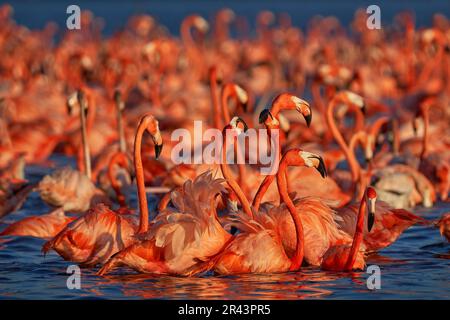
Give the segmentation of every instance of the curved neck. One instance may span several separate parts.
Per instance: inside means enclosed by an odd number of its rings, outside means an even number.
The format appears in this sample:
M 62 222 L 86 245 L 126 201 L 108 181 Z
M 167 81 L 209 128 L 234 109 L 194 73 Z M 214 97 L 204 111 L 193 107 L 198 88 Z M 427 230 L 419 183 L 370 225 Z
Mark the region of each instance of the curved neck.
M 256 212 L 258 211 L 263 198 L 265 194 L 275 178 L 275 175 L 267 175 L 264 179 L 262 183 L 260 185 L 254 197 L 252 205 L 254 209 Z M 272 132 L 269 128 L 268 131 L 268 140 L 269 146 L 272 142 L 272 136 L 271 132 Z M 278 148 L 278 153 L 276 158 L 275 161 L 279 161 L 281 157 L 281 148 Z M 279 129 L 279 127 L 274 127 L 274 129 Z M 287 171 L 286 173 L 286 183 L 287 181 Z
M 366 148 L 368 147 L 364 140 L 367 134 L 363 131 L 359 131 L 353 135 L 351 139 L 349 144 L 349 148 L 351 156 L 358 164 L 358 177 L 357 181 L 352 181 L 351 191 L 352 195 L 352 202 L 355 198 L 357 199 L 361 197 L 366 187 L 367 180 L 370 174 L 370 170 L 364 173 L 368 176 L 365 177 L 361 168 L 359 164 L 356 159 L 355 150 L 357 143 L 361 143 L 362 146 Z
M 121 152 L 118 152 L 113 155 L 108 165 L 108 177 L 111 183 L 111 187 L 112 187 L 116 194 L 117 199 L 120 205 L 120 206 L 124 207 L 126 206 L 125 197 L 122 192 L 120 186 L 120 185 L 114 170 L 116 165 L 125 169 L 127 168 L 127 162 L 128 160 L 125 154 Z
M 224 130 L 223 134 L 222 159 L 220 166 L 223 175 L 230 187 L 234 192 L 240 201 L 244 211 L 249 217 L 253 218 L 253 214 L 248 200 L 240 187 L 234 178 L 229 167 L 227 163 L 226 132 L 226 130 Z
M 426 157 L 428 150 L 428 146 L 429 126 L 429 106 L 424 106 L 423 108 L 422 115 L 424 123 L 424 130 L 422 144 L 422 150 L 420 155 L 420 159 L 422 160 Z
M 141 156 L 141 149 L 143 133 L 145 132 L 146 128 L 145 123 L 141 121 L 138 127 L 135 138 L 134 145 L 134 160 L 136 179 L 138 195 L 139 203 L 140 215 L 140 219 L 138 233 L 142 233 L 148 231 L 148 219 L 149 215 L 145 188 L 144 177 L 144 173 L 142 161 Z
M 255 211 L 258 211 L 263 198 L 268 189 L 273 181 L 275 177 L 275 175 L 266 175 L 262 183 L 260 185 L 254 197 L 252 205 Z
M 93 94 L 90 90 L 86 90 L 86 96 L 88 104 L 89 109 L 87 113 L 86 122 L 86 129 L 89 134 L 92 130 L 95 124 L 96 106 L 96 100 Z
M 236 95 L 234 95 L 233 91 L 232 86 L 228 85 L 225 85 L 222 90 L 221 99 L 222 114 L 224 118 L 225 123 L 229 123 L 231 119 L 228 103 L 230 97 L 234 97 L 236 101 L 236 103 L 238 103 Z
M 213 111 L 213 124 L 215 128 L 220 128 L 221 124 L 220 119 L 221 119 L 220 115 L 219 98 L 217 90 L 217 71 L 216 67 L 213 67 L 210 72 L 210 88 L 212 101 Z
M 343 152 L 348 162 L 350 169 L 352 177 L 352 181 L 353 183 L 357 181 L 359 176 L 359 166 L 354 155 L 351 154 L 350 150 L 345 141 L 342 135 L 339 131 L 335 123 L 334 116 L 334 110 L 337 104 L 337 98 L 333 98 L 330 102 L 327 109 L 327 116 L 326 118 L 328 126 L 334 138 Z
M 126 153 L 126 145 L 124 129 L 122 114 L 122 108 L 121 104 L 122 102 L 116 104 L 117 121 L 117 125 L 119 141 L 119 148 L 120 152 L 125 153 Z
M 372 124 L 372 125 L 370 129 L 370 133 L 374 138 L 378 137 L 378 135 L 383 125 L 387 124 L 390 120 L 390 118 L 386 116 L 384 116 L 379 118 Z
M 291 261 L 290 271 L 295 271 L 300 269 L 303 260 L 304 254 L 304 241 L 303 234 L 304 234 L 302 222 L 293 202 L 289 196 L 288 193 L 286 178 L 286 171 L 288 163 L 287 159 L 285 154 L 280 163 L 279 168 L 277 175 L 277 183 L 280 195 L 282 200 L 286 205 L 294 222 L 297 239 L 296 248 L 294 256 L 290 259 Z
M 83 153 L 84 167 L 84 171 L 86 175 L 90 180 L 92 176 L 91 169 L 90 152 L 89 145 L 87 137 L 86 118 L 85 114 L 85 110 L 87 110 L 84 99 L 83 99 L 80 104 L 80 115 L 81 129 L 82 141 Z
M 345 270 L 352 270 L 354 264 L 356 260 L 356 257 L 363 239 L 363 233 L 365 213 L 367 204 L 366 203 L 366 195 L 365 192 L 361 200 L 358 214 L 357 219 L 356 229 L 354 235 L 352 244 L 350 252 L 346 263 Z
M 192 25 L 193 25 L 193 21 L 194 17 L 189 17 L 183 21 L 181 25 L 181 29 L 180 31 L 182 39 L 187 49 L 196 49 L 196 44 L 193 38 L 190 30 Z
M 322 116 L 325 114 L 325 107 L 323 99 L 320 93 L 320 86 L 318 81 L 316 80 L 312 83 L 311 87 L 311 91 L 315 107 L 316 105 L 319 111 Z
M 443 44 L 439 44 L 435 57 L 430 58 L 426 63 L 420 74 L 416 83 L 418 85 L 415 87 L 420 87 L 420 86 L 425 84 L 430 78 L 433 72 L 442 65 L 442 61 L 445 56 L 444 53 L 444 46 Z

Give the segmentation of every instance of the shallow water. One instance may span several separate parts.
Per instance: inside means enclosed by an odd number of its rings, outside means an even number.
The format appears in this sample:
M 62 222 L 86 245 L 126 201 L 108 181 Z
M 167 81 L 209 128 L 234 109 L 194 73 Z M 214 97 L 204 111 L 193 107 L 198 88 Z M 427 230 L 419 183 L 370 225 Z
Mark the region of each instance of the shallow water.
M 218 277 L 210 275 L 192 278 L 168 277 L 128 274 L 110 276 L 102 278 L 95 275 L 95 270 L 82 269 L 81 290 L 69 290 L 66 285 L 68 275 L 65 270 L 71 263 L 63 261 L 56 253 L 49 253 L 45 258 L 40 251 L 43 241 L 38 239 L 10 237 L 0 240 L 0 299 L 129 299 L 138 298 L 183 299 L 215 298 L 228 299 L 301 299 L 305 298 L 362 299 L 450 299 L 450 260 L 444 257 L 450 253 L 450 245 L 441 238 L 437 230 L 417 225 L 406 231 L 397 242 L 367 260 L 368 265 L 378 265 L 381 269 L 381 289 L 372 291 L 367 288 L 366 281 L 369 275 L 363 271 L 348 274 L 325 272 L 311 268 L 303 268 L 301 272 L 281 274 Z M 91 9 L 95 15 L 105 18 L 105 34 L 110 34 L 125 24 L 130 15 L 145 12 L 153 15 L 173 33 L 177 35 L 182 17 L 195 12 L 210 18 L 215 10 L 229 6 L 239 15 L 246 15 L 253 24 L 257 13 L 263 9 L 270 9 L 276 12 L 289 12 L 294 25 L 305 27 L 309 19 L 316 14 L 337 16 L 347 26 L 356 9 L 370 5 L 371 1 L 359 0 L 355 2 L 345 1 L 337 3 L 330 1 L 318 1 L 302 3 L 295 1 L 246 1 L 191 1 L 188 6 L 179 0 L 124 2 L 89 1 L 77 0 L 82 9 Z M 16 22 L 32 28 L 41 28 L 49 21 L 56 21 L 62 28 L 67 17 L 65 10 L 72 1 L 59 1 L 45 0 L 38 3 L 29 1 L 6 1 L 14 6 Z M 408 9 L 415 11 L 418 26 L 430 25 L 432 14 L 439 12 L 449 15 L 448 1 L 407 1 L 393 2 L 384 0 L 377 2 L 382 10 L 382 21 L 390 22 L 398 11 Z M 41 202 L 36 194 L 32 194 L 23 208 L 0 221 L 0 231 L 8 224 L 28 216 L 46 213 L 49 209 Z M 428 219 L 433 219 L 450 210 L 450 203 L 441 203 L 431 209 L 418 209 L 414 212 Z M 27 178 L 36 181 L 50 169 L 30 166 L 27 170 Z M 68 159 L 53 157 L 57 165 L 66 164 Z M 136 206 L 135 198 L 132 205 Z
M 8 237 L 0 240 L 0 299 L 10 298 L 29 299 L 125 299 L 146 298 L 169 299 L 296 299 L 311 298 L 356 299 L 450 299 L 450 293 L 450 245 L 443 240 L 437 230 L 429 227 L 417 226 L 409 229 L 392 245 L 366 260 L 368 265 L 378 265 L 381 269 L 381 288 L 377 290 L 369 290 L 365 282 L 370 275 L 362 271 L 349 274 L 326 272 L 313 268 L 303 268 L 301 272 L 268 275 L 214 276 L 210 274 L 192 278 L 140 275 L 124 268 L 113 276 L 99 277 L 95 275 L 95 270 L 81 269 L 81 290 L 69 290 L 66 285 L 68 277 L 66 270 L 71 263 L 65 261 L 53 252 L 44 257 L 40 250 L 44 241 L 27 237 Z M 0 231 L 8 224 L 28 216 L 47 212 L 49 209 L 39 199 L 37 194 L 33 193 L 22 209 L 4 218 L 0 223 Z M 428 219 L 434 219 L 450 209 L 450 203 L 441 203 L 431 209 L 417 208 L 414 212 Z M 36 182 L 40 177 L 51 169 L 32 166 L 27 169 L 27 177 Z M 57 166 L 71 162 L 61 157 L 51 157 Z M 132 199 L 132 206 L 137 207 L 136 199 Z

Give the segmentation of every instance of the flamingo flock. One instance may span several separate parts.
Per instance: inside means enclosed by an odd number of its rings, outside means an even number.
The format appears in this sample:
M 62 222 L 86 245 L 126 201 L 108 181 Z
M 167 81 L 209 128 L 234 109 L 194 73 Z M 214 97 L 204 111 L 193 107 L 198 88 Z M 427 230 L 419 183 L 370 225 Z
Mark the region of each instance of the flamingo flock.
M 416 225 L 433 228 L 450 242 L 450 212 L 435 221 L 412 213 L 417 206 L 430 207 L 450 200 L 450 20 L 441 15 L 434 15 L 432 28 L 416 29 L 413 14 L 401 13 L 394 20 L 395 29 L 367 30 L 365 11 L 356 11 L 350 32 L 332 17 L 315 17 L 305 31 L 293 25 L 289 17 L 264 11 L 258 15 L 256 34 L 248 32 L 246 19 L 229 9 L 220 10 L 210 22 L 198 15 L 187 16 L 181 24 L 179 37 L 171 35 L 152 15 L 131 16 L 125 27 L 108 38 L 102 37 L 100 20 L 88 11 L 81 12 L 82 31 L 63 31 L 56 43 L 55 37 L 59 31 L 51 22 L 41 30 L 31 30 L 15 23 L 10 5 L 0 6 L 0 219 L 12 219 L 0 233 L 0 237 L 31 237 L 43 239 L 42 253 L 55 252 L 63 259 L 97 271 L 98 277 L 119 271 L 182 276 L 210 274 L 275 273 L 299 271 L 305 266 L 337 272 L 363 270 L 370 255 L 394 243 L 406 229 Z M 219 163 L 174 163 L 172 151 L 179 142 L 172 139 L 172 131 L 182 128 L 194 133 L 194 121 L 201 121 L 204 129 L 217 129 L 221 134 Z M 269 146 L 276 139 L 280 147 L 275 152 L 277 171 L 267 175 L 261 174 L 260 165 L 246 161 L 261 148 Z M 251 143 L 242 155 L 245 163 L 229 163 L 227 154 L 240 150 L 237 140 L 250 129 L 264 130 L 268 138 Z M 35 212 L 21 220 L 14 220 L 14 212 L 20 209 L 33 193 L 50 208 L 48 212 Z M 28 181 L 26 172 L 28 165 L 44 166 L 51 172 L 37 181 Z M 55 166 L 54 156 L 75 157 L 76 166 Z M 134 196 L 138 201 L 138 208 L 133 207 Z

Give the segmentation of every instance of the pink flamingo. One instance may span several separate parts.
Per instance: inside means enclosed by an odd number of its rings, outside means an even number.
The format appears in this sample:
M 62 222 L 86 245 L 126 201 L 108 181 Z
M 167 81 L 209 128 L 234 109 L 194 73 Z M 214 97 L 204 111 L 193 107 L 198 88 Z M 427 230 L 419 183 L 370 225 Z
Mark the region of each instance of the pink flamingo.
M 139 222 L 125 210 L 113 211 L 104 205 L 101 204 L 92 208 L 86 213 L 68 225 L 51 240 L 45 243 L 42 250 L 45 253 L 52 249 L 62 256 L 64 259 L 82 264 L 86 266 L 93 266 L 99 263 L 104 262 L 115 253 L 131 244 L 134 240 L 134 234 L 143 233 L 148 230 L 148 211 L 141 156 L 141 147 L 143 134 L 147 131 L 151 136 L 155 145 L 155 153 L 157 157 L 160 153 L 162 148 L 162 140 L 158 125 L 158 121 L 150 114 L 146 114 L 141 119 L 136 132 L 134 150 L 134 159 L 140 211 Z

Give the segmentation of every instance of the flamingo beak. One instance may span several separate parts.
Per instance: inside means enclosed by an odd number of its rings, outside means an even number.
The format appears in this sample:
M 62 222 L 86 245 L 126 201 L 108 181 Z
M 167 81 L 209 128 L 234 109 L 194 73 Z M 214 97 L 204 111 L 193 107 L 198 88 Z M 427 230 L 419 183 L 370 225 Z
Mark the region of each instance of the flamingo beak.
M 366 104 L 363 104 L 361 108 L 361 113 L 362 111 L 363 115 L 366 115 L 367 109 Z
M 312 113 L 309 114 L 304 116 L 305 122 L 306 120 L 307 127 L 311 127 L 310 126 L 312 119 Z
M 367 226 L 369 233 L 373 227 L 375 220 L 375 199 L 369 199 L 369 205 Z
M 155 158 L 158 159 L 161 153 L 163 148 L 163 144 L 162 143 L 160 144 L 155 144 L 154 148 L 155 152 Z
M 242 103 L 242 107 L 245 113 L 246 111 L 247 113 L 248 107 L 248 101 L 244 102 L 246 103 Z
M 248 126 L 244 120 L 242 118 L 238 117 L 237 117 L 236 121 L 236 125 L 240 123 L 243 125 L 243 129 L 244 133 L 248 130 Z
M 265 110 L 262 110 L 259 116 L 259 123 L 262 124 L 266 122 L 269 116 L 273 119 L 273 117 L 269 110 L 267 109 L 263 109 Z
M 327 172 L 324 161 L 322 160 L 324 159 L 319 156 L 317 156 L 313 155 L 313 156 L 308 157 L 312 159 L 317 159 L 319 161 L 317 166 L 315 167 L 317 171 L 321 174 L 322 178 L 328 177 L 327 176 Z

